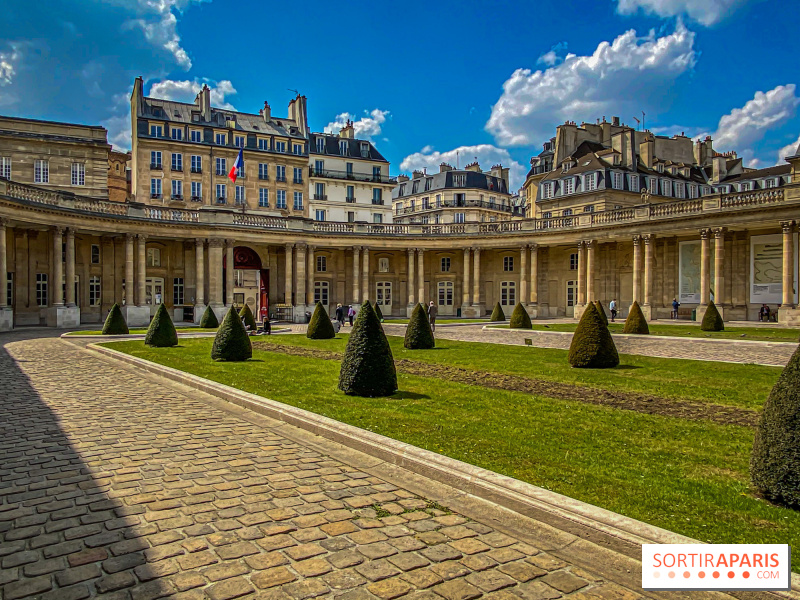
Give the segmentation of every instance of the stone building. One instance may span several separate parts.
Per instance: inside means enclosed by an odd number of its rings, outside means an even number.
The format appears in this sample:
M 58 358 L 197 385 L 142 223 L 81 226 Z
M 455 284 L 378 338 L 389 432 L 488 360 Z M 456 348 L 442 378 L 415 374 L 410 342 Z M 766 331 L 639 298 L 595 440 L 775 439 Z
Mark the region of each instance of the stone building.
M 392 201 L 394 208 L 394 222 L 402 224 L 458 224 L 470 222 L 497 222 L 523 216 L 520 208 L 512 203 L 509 188 L 509 169 L 495 164 L 488 173 L 482 171 L 478 162 L 474 162 L 462 169 L 455 169 L 447 163 L 441 163 L 439 173 L 429 175 L 421 171 L 414 171 L 410 180 L 407 176 L 398 176 L 398 184 L 392 192 Z
M 388 223 L 392 221 L 391 200 L 392 189 L 396 183 L 396 178 L 389 175 L 390 164 L 370 141 L 356 139 L 352 122 L 348 121 L 339 134 L 311 133 L 309 143 L 309 216 L 318 221 Z
M 129 200 L 131 191 L 130 172 L 128 165 L 131 158 L 130 153 L 124 153 L 112 150 L 108 154 L 108 199 L 112 201 L 121 202 L 125 202 Z

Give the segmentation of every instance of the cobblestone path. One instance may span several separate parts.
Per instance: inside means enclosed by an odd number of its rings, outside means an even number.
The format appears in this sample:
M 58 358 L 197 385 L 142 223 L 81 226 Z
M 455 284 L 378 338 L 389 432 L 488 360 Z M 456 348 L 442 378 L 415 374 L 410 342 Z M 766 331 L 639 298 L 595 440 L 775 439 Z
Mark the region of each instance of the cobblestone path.
M 533 600 L 561 598 L 633 600 L 640 595 L 522 541 L 519 533 L 456 514 L 382 478 L 348 464 L 259 422 L 211 401 L 209 397 L 96 357 L 65 341 L 48 337 L 25 339 L 25 333 L 0 335 L 0 594 L 3 599 L 77 600 L 95 596 L 112 600 L 231 598 L 294 600 L 322 597 L 356 600 L 411 598 L 422 600 L 470 600 L 481 597 L 503 600 Z

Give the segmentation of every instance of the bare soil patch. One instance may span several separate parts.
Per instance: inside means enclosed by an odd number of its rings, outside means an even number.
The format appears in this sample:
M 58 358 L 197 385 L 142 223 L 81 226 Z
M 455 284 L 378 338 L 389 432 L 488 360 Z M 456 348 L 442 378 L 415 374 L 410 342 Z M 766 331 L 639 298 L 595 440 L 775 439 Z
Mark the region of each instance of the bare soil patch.
M 694 421 L 702 420 L 724 425 L 755 426 L 758 416 L 757 411 L 733 407 L 647 395 L 631 392 L 622 392 L 493 372 L 471 370 L 447 365 L 402 359 L 394 361 L 398 372 L 418 376 L 439 378 L 454 382 L 507 391 L 520 392 L 552 398 L 575 401 L 649 414 L 671 417 Z M 325 360 L 342 360 L 342 353 L 300 347 L 262 342 L 253 342 L 254 349 Z

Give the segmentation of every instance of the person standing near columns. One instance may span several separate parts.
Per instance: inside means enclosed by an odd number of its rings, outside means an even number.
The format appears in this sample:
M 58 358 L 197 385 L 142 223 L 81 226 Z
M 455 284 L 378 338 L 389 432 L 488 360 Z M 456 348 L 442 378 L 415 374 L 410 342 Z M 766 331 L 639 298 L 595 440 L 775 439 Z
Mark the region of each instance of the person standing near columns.
M 585 242 L 586 268 L 586 304 L 596 301 L 594 286 L 595 280 L 595 274 L 596 256 L 595 258 L 596 243 L 593 239 Z
M 408 301 L 408 306 L 413 310 L 415 303 L 415 289 L 416 285 L 415 278 L 415 249 L 407 249 L 408 263 L 407 281 Z
M 519 283 L 520 294 L 519 301 L 525 306 L 528 300 L 528 266 L 527 262 L 528 254 L 528 245 L 523 245 L 520 250 L 520 285 Z
M 362 290 L 361 288 L 362 296 L 362 302 L 369 300 L 369 290 L 370 282 L 369 284 L 370 265 L 369 248 L 365 246 L 362 250 Z
M 203 306 L 205 303 L 205 283 L 204 252 L 204 240 L 196 238 L 195 242 L 196 257 L 195 255 L 196 263 L 195 269 L 196 271 L 196 279 L 195 302 L 196 306 Z
M 783 247 L 782 267 L 782 302 L 781 309 L 786 309 L 793 308 L 794 304 L 794 255 L 793 240 L 795 221 L 785 221 L 781 222 Z
M 538 306 L 538 245 L 532 244 L 530 248 L 530 303 L 533 305 Z
M 225 304 L 229 307 L 233 305 L 234 297 L 234 287 L 235 283 L 234 276 L 234 241 L 229 239 L 230 240 L 226 240 L 225 269 L 225 285 L 226 289 L 225 296 Z
M 360 246 L 353 246 L 353 304 L 356 305 L 360 304 L 360 289 L 361 275 L 360 252 Z
M 68 228 L 66 232 L 66 265 L 65 269 L 66 293 L 66 306 L 71 307 L 77 306 L 76 300 L 75 279 L 75 233 L 74 228 Z
M 710 298 L 710 254 L 709 229 L 704 229 L 700 231 L 701 239 L 701 275 L 700 304 L 704 306 L 709 304 Z
M 471 305 L 470 290 L 470 248 L 464 248 L 463 253 L 463 270 L 462 293 L 462 306 L 467 307 Z M 462 318 L 464 312 L 462 307 Z
M 481 303 L 481 287 L 480 283 L 481 279 L 480 266 L 481 249 L 477 247 L 473 249 L 473 291 L 472 306 L 480 309 Z M 479 317 L 483 315 L 478 314 Z
M 287 243 L 285 246 L 285 267 L 284 290 L 284 303 L 289 306 L 293 306 L 293 244 Z
M 7 276 L 8 271 L 7 266 L 7 227 L 8 221 L 0 217 L 0 309 L 7 307 L 9 304 Z
M 715 253 L 714 258 L 715 262 L 714 281 L 714 290 L 715 304 L 721 307 L 726 303 L 727 299 L 725 295 L 725 280 L 724 273 L 725 251 L 725 235 L 727 230 L 724 228 L 714 228 L 715 244 Z
M 309 244 L 307 251 L 307 267 L 306 271 L 307 275 L 306 294 L 306 305 L 310 307 L 315 304 L 314 299 L 315 290 L 314 290 L 316 266 L 315 259 L 315 247 Z M 329 307 L 325 307 L 327 311 Z
M 645 245 L 644 268 L 644 305 L 649 307 L 652 303 L 653 297 L 653 256 L 654 236 L 650 234 L 647 234 L 642 236 Z
M 64 300 L 62 283 L 63 277 L 63 264 L 62 260 L 63 248 L 63 235 L 64 229 L 60 227 L 55 227 L 53 231 L 53 278 L 52 287 L 53 285 L 52 305 L 57 307 L 64 305 Z
M 425 284 L 424 261 L 424 249 L 418 249 L 417 254 L 418 262 L 417 266 L 418 288 L 418 293 L 419 303 L 426 304 Z
M 578 241 L 578 275 L 577 306 L 583 306 L 586 304 L 586 260 L 585 243 L 582 241 Z
M 633 296 L 632 301 L 637 302 L 641 301 L 641 265 L 642 261 L 641 250 L 641 236 L 635 235 L 633 238 L 633 275 L 632 290 Z

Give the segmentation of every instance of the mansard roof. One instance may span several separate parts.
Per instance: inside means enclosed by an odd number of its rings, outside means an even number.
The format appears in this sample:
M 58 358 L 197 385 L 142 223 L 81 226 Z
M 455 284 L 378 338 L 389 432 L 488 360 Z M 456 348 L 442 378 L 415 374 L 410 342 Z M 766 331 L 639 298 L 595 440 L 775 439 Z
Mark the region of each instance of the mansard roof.
M 389 162 L 369 140 L 353 138 L 344 138 L 337 134 L 330 133 L 311 133 L 310 140 L 309 154 L 321 156 L 327 155 L 332 156 L 343 156 L 340 152 L 339 141 L 348 141 L 348 153 L 343 157 L 357 159 L 384 162 Z M 325 152 L 320 154 L 317 150 L 317 139 L 323 139 L 325 144 Z M 369 151 L 368 156 L 364 157 L 361 153 L 361 144 L 369 144 Z

